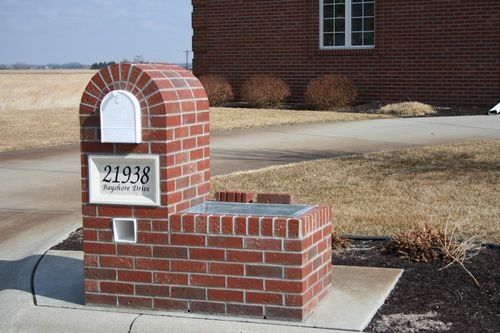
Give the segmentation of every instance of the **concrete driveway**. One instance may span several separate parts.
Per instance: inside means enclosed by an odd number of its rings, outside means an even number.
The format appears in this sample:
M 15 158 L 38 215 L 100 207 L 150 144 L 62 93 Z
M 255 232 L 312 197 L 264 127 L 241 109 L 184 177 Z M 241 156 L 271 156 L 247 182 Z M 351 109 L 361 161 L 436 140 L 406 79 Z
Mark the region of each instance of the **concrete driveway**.
M 32 303 L 30 288 L 30 274 L 40 255 L 80 224 L 80 162 L 78 145 L 17 152 L 0 153 L 0 332 L 10 331 L 9 327 L 17 308 Z M 500 116 L 464 116 L 462 117 L 371 120 L 367 121 L 243 130 L 215 133 L 212 137 L 212 174 L 219 175 L 234 171 L 254 169 L 276 164 L 281 164 L 305 160 L 425 145 L 500 138 Z
M 425 145 L 500 138 L 500 116 L 464 116 L 456 117 L 370 120 L 366 121 L 240 130 L 214 133 L 212 137 L 212 175 L 219 175 L 237 171 L 255 169 L 272 165 L 351 154 L 363 153 Z M 46 250 L 46 245 L 56 241 L 80 223 L 80 166 L 79 149 L 77 145 L 15 152 L 0 153 L 0 259 L 7 254 L 9 258 L 17 259 Z

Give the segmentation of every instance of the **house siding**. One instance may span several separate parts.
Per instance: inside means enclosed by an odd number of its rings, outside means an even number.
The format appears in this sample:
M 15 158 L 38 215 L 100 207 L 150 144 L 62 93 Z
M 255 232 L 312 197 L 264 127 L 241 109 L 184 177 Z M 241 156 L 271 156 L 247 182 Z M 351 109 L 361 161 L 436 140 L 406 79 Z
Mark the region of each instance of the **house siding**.
M 195 75 L 216 74 L 224 76 L 232 85 L 238 98 L 242 82 L 252 75 L 265 73 L 278 76 L 288 84 L 292 91 L 291 102 L 303 102 L 306 86 L 310 80 L 324 74 L 346 74 L 356 83 L 361 101 L 388 101 L 415 100 L 438 104 L 489 105 L 500 100 L 500 0 L 426 0 L 412 1 L 380 0 L 376 2 L 375 48 L 368 50 L 319 50 L 319 0 L 193 0 L 193 49 L 194 53 L 193 70 Z

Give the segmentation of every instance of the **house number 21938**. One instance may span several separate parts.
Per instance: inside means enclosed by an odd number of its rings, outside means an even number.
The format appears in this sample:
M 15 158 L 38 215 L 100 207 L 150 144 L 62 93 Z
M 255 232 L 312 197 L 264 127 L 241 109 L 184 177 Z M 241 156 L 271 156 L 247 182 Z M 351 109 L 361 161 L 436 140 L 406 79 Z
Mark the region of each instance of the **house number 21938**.
M 142 167 L 138 166 L 127 166 L 123 167 L 119 166 L 112 167 L 111 165 L 105 165 L 104 170 L 106 174 L 102 180 L 103 183 L 120 183 L 124 184 L 127 183 L 136 184 L 140 182 L 142 184 L 147 184 L 150 179 L 150 175 L 151 167 L 147 166 Z
M 160 206 L 160 174 L 159 156 L 155 155 L 147 155 L 131 154 L 122 156 L 118 155 L 88 155 L 89 181 L 89 202 L 99 204 L 133 205 L 148 206 Z

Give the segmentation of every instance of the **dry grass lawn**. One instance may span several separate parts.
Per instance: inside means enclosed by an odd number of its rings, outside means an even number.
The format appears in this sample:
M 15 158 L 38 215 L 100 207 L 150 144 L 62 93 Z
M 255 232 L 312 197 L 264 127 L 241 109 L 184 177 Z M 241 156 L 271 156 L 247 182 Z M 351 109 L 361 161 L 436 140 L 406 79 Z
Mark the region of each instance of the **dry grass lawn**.
M 79 142 L 78 106 L 83 90 L 95 71 L 85 71 L 72 70 L 68 71 L 0 71 L 0 151 L 32 148 L 74 143 Z M 213 130 L 225 130 L 280 125 L 347 121 L 387 117 L 382 115 L 359 114 L 353 113 L 274 110 L 222 108 L 211 108 L 211 124 Z
M 211 128 L 214 130 L 225 130 L 284 125 L 291 125 L 315 123 L 329 123 L 347 121 L 372 119 L 389 118 L 385 115 L 360 113 L 338 112 L 303 111 L 275 109 L 262 109 L 230 108 L 218 107 L 216 108 L 211 108 Z
M 389 235 L 419 227 L 423 223 L 441 226 L 447 225 L 464 236 L 480 235 L 480 239 L 500 243 L 500 207 L 499 203 L 500 183 L 500 140 L 436 146 L 299 163 L 216 177 L 212 178 L 212 192 L 223 189 L 262 192 L 293 192 L 300 202 L 315 204 L 330 204 L 334 213 L 334 225 L 339 233 L 365 235 Z

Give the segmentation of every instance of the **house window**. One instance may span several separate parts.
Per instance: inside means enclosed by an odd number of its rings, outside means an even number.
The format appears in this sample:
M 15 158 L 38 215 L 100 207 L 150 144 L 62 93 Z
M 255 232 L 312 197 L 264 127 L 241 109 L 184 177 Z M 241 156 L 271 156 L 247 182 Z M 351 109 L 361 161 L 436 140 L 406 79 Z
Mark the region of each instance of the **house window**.
M 321 16 L 320 33 L 320 48 L 325 49 L 374 48 L 375 16 L 375 0 L 320 0 L 320 12 Z

